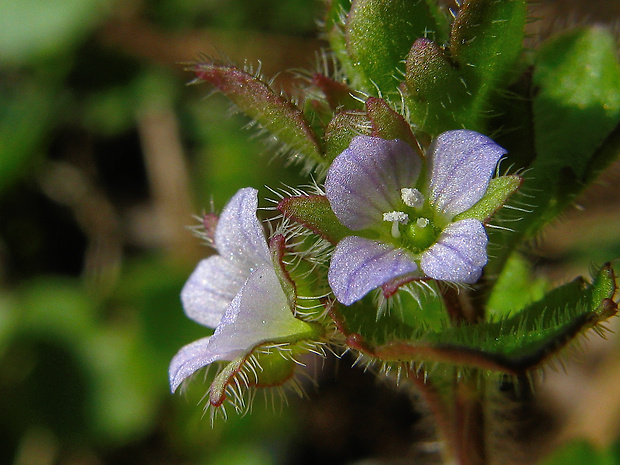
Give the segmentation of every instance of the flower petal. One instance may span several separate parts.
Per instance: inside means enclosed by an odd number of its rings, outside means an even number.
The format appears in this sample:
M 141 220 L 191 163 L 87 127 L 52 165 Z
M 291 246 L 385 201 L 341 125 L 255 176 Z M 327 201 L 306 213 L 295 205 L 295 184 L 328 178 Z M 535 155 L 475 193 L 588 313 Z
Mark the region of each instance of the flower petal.
M 438 241 L 423 253 L 421 257 L 421 268 L 429 277 L 439 280 L 461 283 L 473 284 L 480 278 L 482 271 L 488 260 L 487 253 L 488 238 L 481 222 L 474 219 L 466 219 L 448 225 L 439 236 Z
M 247 269 L 254 269 L 259 265 L 266 263 L 271 263 L 271 261 L 262 226 L 257 218 L 256 214 L 258 203 L 258 190 L 251 188 L 245 188 L 238 191 L 224 208 L 218 222 L 215 233 L 215 245 L 220 256 L 229 260 L 235 260 L 245 264 Z
M 404 249 L 397 249 L 389 245 L 355 236 L 348 236 L 338 243 L 332 257 L 328 274 L 329 283 L 338 301 L 346 305 L 350 305 L 363 297 L 372 290 L 386 283 L 396 277 L 417 270 L 417 266 Z
M 173 393 L 183 380 L 199 369 L 216 361 L 231 361 L 246 354 L 259 344 L 263 342 L 279 340 L 292 336 L 306 333 L 310 334 L 313 330 L 312 326 L 294 317 L 278 278 L 271 263 L 260 267 L 251 274 L 239 292 L 233 297 L 213 335 L 194 342 L 183 347 L 172 360 L 169 371 L 171 389 Z
M 443 133 L 437 137 L 429 149 L 428 160 L 431 172 L 428 190 L 430 194 L 430 202 L 434 207 L 437 213 L 452 217 L 467 210 L 483 197 L 499 160 L 507 151 L 485 136 L 470 130 L 455 130 Z
M 188 377 L 201 368 L 220 359 L 217 354 L 212 353 L 209 348 L 209 344 L 211 335 L 193 342 L 181 348 L 177 354 L 172 359 L 169 369 L 169 379 L 171 391 L 173 394 L 180 384 Z
M 208 327 L 215 328 L 219 323 L 225 310 L 242 287 L 251 271 L 245 264 L 235 260 L 231 260 L 215 255 L 201 261 L 184 286 L 181 292 L 181 299 L 186 315 L 198 323 Z
M 342 224 L 354 230 L 360 230 L 381 223 L 383 213 L 399 209 L 401 198 L 401 188 L 414 186 L 421 168 L 421 160 L 409 145 L 399 140 L 385 140 L 380 138 L 365 136 L 356 136 L 351 143 L 333 162 L 328 172 L 325 184 L 326 194 L 332 209 Z
M 235 297 L 227 308 L 211 339 L 209 349 L 214 353 L 220 354 L 225 360 L 232 360 L 262 342 L 281 339 L 300 333 L 306 333 L 312 329 L 310 325 L 294 317 L 286 296 L 274 271 L 273 265 L 269 264 L 260 267 L 251 274 L 241 290 Z
M 216 328 L 226 308 L 241 288 L 252 271 L 265 263 L 272 263 L 262 227 L 256 216 L 258 202 L 256 189 L 245 188 L 238 191 L 224 208 L 216 226 L 215 244 L 220 256 L 213 256 L 201 261 L 185 285 L 181 293 L 181 298 L 185 312 L 192 320 L 209 327 Z

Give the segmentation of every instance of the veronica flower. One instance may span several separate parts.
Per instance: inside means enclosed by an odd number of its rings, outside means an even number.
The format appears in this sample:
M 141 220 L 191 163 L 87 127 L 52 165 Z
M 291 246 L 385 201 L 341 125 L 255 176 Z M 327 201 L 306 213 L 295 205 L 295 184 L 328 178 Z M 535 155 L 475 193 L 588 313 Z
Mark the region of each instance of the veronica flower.
M 476 283 L 487 260 L 488 239 L 483 222 L 473 218 L 454 220 L 458 215 L 467 211 L 485 195 L 497 163 L 506 151 L 484 135 L 468 130 L 456 130 L 443 133 L 432 143 L 424 161 L 404 141 L 365 136 L 356 136 L 349 146 L 335 159 L 328 172 L 325 184 L 326 195 L 336 216 L 342 224 L 359 233 L 344 238 L 337 244 L 331 260 L 328 279 L 335 296 L 343 304 L 350 305 L 374 289 L 389 283 L 427 277 L 457 283 Z
M 172 392 L 176 391 L 181 382 L 202 367 L 218 361 L 232 361 L 249 353 L 259 344 L 307 331 L 307 324 L 294 317 L 288 300 L 275 269 L 262 227 L 256 216 L 257 204 L 257 190 L 246 188 L 238 191 L 225 207 L 216 226 L 214 241 L 218 254 L 201 261 L 183 288 L 181 298 L 186 315 L 204 326 L 216 329 L 213 335 L 198 340 L 183 347 L 172 359 L 169 369 L 169 379 Z

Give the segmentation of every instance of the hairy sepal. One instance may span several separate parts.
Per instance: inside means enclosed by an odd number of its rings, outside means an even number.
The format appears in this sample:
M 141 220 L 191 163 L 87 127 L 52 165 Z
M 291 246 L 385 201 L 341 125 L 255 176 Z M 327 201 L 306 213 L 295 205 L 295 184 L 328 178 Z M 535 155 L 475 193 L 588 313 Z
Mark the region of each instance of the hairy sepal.
M 520 176 L 512 175 L 502 176 L 490 180 L 488 188 L 484 196 L 476 204 L 466 211 L 456 216 L 453 221 L 457 221 L 470 218 L 479 220 L 485 223 L 505 204 L 509 197 L 517 191 L 521 185 L 523 180 Z
M 215 408 L 223 407 L 226 402 L 230 402 L 238 413 L 244 413 L 249 406 L 247 402 L 252 400 L 251 392 L 257 388 L 265 388 L 278 387 L 294 381 L 295 370 L 302 363 L 297 359 L 307 353 L 324 354 L 321 341 L 324 337 L 324 328 L 314 323 L 307 323 L 299 320 L 298 331 L 285 338 L 281 338 L 276 341 L 266 341 L 256 346 L 245 354 L 223 365 L 213 380 L 208 391 L 209 405 Z
M 335 244 L 343 238 L 350 235 L 355 234 L 350 229 L 341 224 L 332 210 L 328 200 L 325 196 L 317 195 L 299 196 L 285 198 L 280 201 L 277 207 L 283 214 L 287 218 L 301 224 L 333 244 Z
M 271 254 L 274 266 L 274 270 L 291 309 L 296 308 L 297 291 L 295 283 L 288 272 L 284 263 L 284 257 L 286 244 L 286 240 L 284 236 L 280 234 L 277 234 L 269 240 L 269 250 Z
M 385 100 L 375 97 L 371 97 L 366 100 L 367 115 L 372 125 L 372 136 L 379 137 L 387 140 L 398 139 L 402 140 L 410 145 L 417 152 L 419 156 L 423 157 L 423 153 L 419 143 L 406 120 L 400 114 L 393 110 Z
M 233 66 L 209 62 L 195 64 L 191 69 L 197 75 L 197 81 L 207 81 L 216 87 L 233 102 L 236 106 L 275 136 L 286 148 L 307 158 L 312 164 L 324 167 L 326 163 L 321 146 L 315 134 L 299 109 L 290 101 L 282 95 L 273 90 L 270 85 L 259 78 L 243 70 Z
M 248 393 L 253 389 L 260 387 L 266 388 L 280 386 L 291 380 L 294 375 L 296 364 L 287 352 L 285 356 L 277 350 L 261 352 L 260 348 L 256 348 L 253 353 L 240 357 L 224 366 L 214 379 L 209 389 L 209 403 L 211 407 L 220 408 L 228 401 L 232 404 L 237 412 L 242 413 L 250 406 L 246 403 L 249 398 Z
M 315 73 L 312 77 L 312 82 L 323 94 L 331 110 L 335 111 L 339 111 L 343 109 L 355 109 L 359 110 L 363 108 L 363 106 L 361 102 L 353 97 L 353 89 L 343 82 L 337 81 L 329 77 L 319 73 Z
M 355 136 L 362 135 L 370 135 L 372 131 L 372 125 L 367 115 L 358 111 L 344 111 L 335 115 L 329 123 L 325 131 L 325 136 L 326 158 L 330 164 L 339 155 L 350 145 L 351 141 Z

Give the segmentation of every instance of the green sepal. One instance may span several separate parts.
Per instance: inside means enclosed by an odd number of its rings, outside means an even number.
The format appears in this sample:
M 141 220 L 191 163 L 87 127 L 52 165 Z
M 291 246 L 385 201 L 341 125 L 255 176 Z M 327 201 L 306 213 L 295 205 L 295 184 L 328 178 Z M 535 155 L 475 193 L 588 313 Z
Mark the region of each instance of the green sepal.
M 345 335 L 350 346 L 381 362 L 429 363 L 440 362 L 463 367 L 467 366 L 517 375 L 522 375 L 555 355 L 569 343 L 589 329 L 600 329 L 599 324 L 617 314 L 617 305 L 613 300 L 616 290 L 615 276 L 609 263 L 599 271 L 591 284 L 579 279 L 551 291 L 541 299 L 508 318 L 502 318 L 497 321 L 451 327 L 433 328 L 422 320 L 413 326 L 398 318 L 394 311 L 378 319 L 375 325 L 371 325 L 369 313 L 362 302 L 355 308 L 337 306 L 331 310 L 338 327 Z
M 280 234 L 275 234 L 269 241 L 269 249 L 274 266 L 274 270 L 279 280 L 281 286 L 286 296 L 290 308 L 292 309 L 296 308 L 297 291 L 295 283 L 292 279 L 286 268 L 284 261 L 285 245 L 286 240 L 284 236 Z
M 336 114 L 327 126 L 325 133 L 326 158 L 330 163 L 348 147 L 355 136 L 362 135 L 371 135 L 372 126 L 366 114 L 358 112 L 346 111 Z
M 353 0 L 346 27 L 347 50 L 366 92 L 373 94 L 393 95 L 398 93 L 398 86 L 404 72 L 403 62 L 413 42 L 418 38 L 426 36 L 434 31 L 440 31 L 437 21 L 439 10 L 434 0 L 411 1 L 407 0 Z M 443 36 L 441 30 L 439 35 Z
M 321 340 L 323 339 L 325 330 L 322 326 L 316 323 L 305 322 L 298 318 L 294 318 L 291 313 L 291 321 L 287 334 L 273 340 L 265 341 L 251 348 L 247 352 L 233 360 L 222 365 L 212 382 L 208 390 L 210 404 L 214 407 L 221 407 L 225 401 L 231 402 L 237 411 L 243 411 L 249 407 L 245 402 L 246 391 L 250 389 L 280 386 L 292 379 L 297 365 L 297 357 L 309 352 L 320 353 Z
M 337 243 L 344 237 L 355 234 L 353 231 L 341 224 L 332 210 L 328 200 L 325 196 L 315 195 L 303 196 L 290 197 L 282 199 L 277 206 L 284 216 L 302 225 L 318 234 L 333 244 Z
M 275 92 L 269 85 L 258 77 L 251 74 L 234 66 L 209 62 L 196 64 L 190 68 L 196 73 L 197 79 L 193 82 L 207 81 L 216 87 L 225 95 L 241 110 L 274 135 L 286 148 L 299 153 L 314 165 L 325 167 L 326 163 L 320 143 L 301 111 L 291 102 L 279 93 Z
M 473 130 L 480 129 L 479 115 L 473 114 L 469 111 L 471 96 L 457 68 L 441 47 L 431 40 L 422 38 L 415 41 L 407 57 L 405 80 L 401 87 L 410 115 L 410 119 L 414 126 L 432 136 L 436 136 L 445 131 L 466 127 Z
M 228 363 L 218 372 L 209 388 L 209 403 L 214 407 L 221 407 L 226 401 L 230 401 L 240 413 L 245 411 L 247 407 L 244 400 L 245 390 L 258 387 L 269 387 L 280 386 L 292 378 L 295 371 L 296 363 L 290 358 L 285 358 L 277 351 L 269 351 L 263 352 L 257 351 L 256 353 L 245 355 Z
M 472 98 L 470 111 L 477 113 L 488 109 L 488 101 L 493 91 L 503 83 L 506 76 L 514 66 L 521 54 L 527 13 L 526 0 L 466 0 L 461 6 L 459 12 L 452 25 L 450 44 L 451 57 L 457 63 Z
M 417 152 L 419 156 L 423 157 L 423 153 L 419 143 L 412 131 L 410 126 L 400 114 L 393 110 L 385 100 L 375 97 L 371 97 L 366 100 L 367 115 L 372 125 L 372 135 L 387 140 L 399 139 L 409 144 Z
M 457 221 L 470 218 L 476 219 L 486 223 L 493 215 L 497 211 L 505 204 L 509 196 L 516 192 L 521 185 L 523 180 L 520 176 L 512 175 L 507 175 L 494 178 L 490 180 L 488 188 L 484 196 L 476 204 L 466 211 L 456 216 L 453 221 Z

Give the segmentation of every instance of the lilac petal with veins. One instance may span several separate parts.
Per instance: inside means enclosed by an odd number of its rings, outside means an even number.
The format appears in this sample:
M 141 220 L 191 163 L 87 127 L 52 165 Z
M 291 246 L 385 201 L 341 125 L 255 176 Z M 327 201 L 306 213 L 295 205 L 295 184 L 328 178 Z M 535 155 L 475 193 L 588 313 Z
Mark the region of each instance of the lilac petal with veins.
M 262 227 L 256 216 L 258 202 L 256 189 L 246 188 L 238 191 L 225 207 L 217 223 L 215 234 L 215 244 L 218 254 L 201 261 L 186 283 L 181 293 L 181 298 L 185 312 L 188 317 L 201 324 L 213 328 L 217 326 L 226 308 L 241 288 L 253 269 L 271 261 Z
M 277 341 L 298 334 L 306 333 L 312 330 L 310 325 L 294 317 L 278 278 L 271 264 L 266 264 L 253 271 L 239 292 L 230 303 L 212 337 L 201 339 L 182 348 L 172 360 L 169 371 L 171 390 L 174 392 L 181 382 L 197 370 L 215 361 L 225 360 L 230 361 L 247 353 L 257 345 L 269 341 Z
M 181 383 L 199 369 L 218 360 L 217 354 L 212 353 L 209 347 L 209 342 L 212 337 L 206 337 L 193 342 L 181 348 L 173 358 L 169 368 L 169 379 L 171 391 L 173 394 Z
M 389 245 L 355 236 L 348 236 L 338 243 L 332 256 L 328 274 L 328 280 L 331 288 L 338 301 L 346 305 L 350 305 L 364 296 L 373 289 L 377 288 L 398 276 L 416 271 L 417 266 L 408 253 L 402 249 L 397 249 Z
M 488 238 L 484 227 L 480 221 L 473 219 L 465 219 L 449 225 L 442 231 L 436 243 L 424 252 L 421 257 L 421 267 L 425 274 L 434 279 L 459 283 L 473 284 L 480 278 L 482 271 L 488 260 L 487 253 Z
M 225 258 L 237 261 L 249 268 L 256 267 L 257 264 L 272 263 L 265 238 L 263 229 L 256 215 L 258 204 L 258 190 L 251 188 L 245 188 L 239 190 L 224 208 L 217 225 L 215 235 L 215 245 L 219 255 Z
M 325 183 L 326 195 L 335 214 L 342 224 L 353 230 L 360 230 L 382 223 L 383 213 L 398 210 L 401 203 L 401 188 L 414 186 L 421 168 L 421 160 L 409 145 L 399 140 L 388 140 L 367 136 L 356 136 L 351 143 L 334 161 L 329 169 Z
M 444 215 L 450 219 L 470 208 L 483 197 L 499 160 L 507 151 L 485 136 L 470 130 L 455 130 L 443 133 L 437 137 L 430 147 L 428 154 L 428 161 L 431 173 L 428 189 L 430 203 L 437 212 Z

